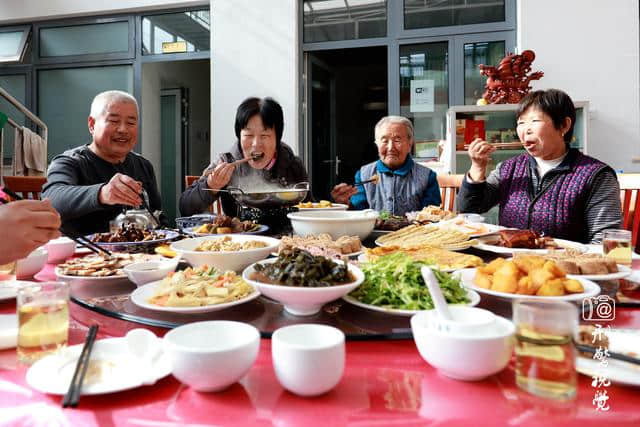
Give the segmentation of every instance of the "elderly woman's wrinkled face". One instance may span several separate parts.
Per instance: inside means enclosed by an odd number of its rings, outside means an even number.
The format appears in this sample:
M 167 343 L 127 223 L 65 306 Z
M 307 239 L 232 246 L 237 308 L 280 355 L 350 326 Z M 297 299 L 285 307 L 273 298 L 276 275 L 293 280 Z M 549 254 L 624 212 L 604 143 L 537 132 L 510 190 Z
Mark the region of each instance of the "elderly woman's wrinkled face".
M 409 136 L 407 128 L 404 124 L 396 123 L 389 123 L 382 126 L 376 136 L 376 142 L 380 159 L 386 166 L 392 169 L 396 169 L 403 165 L 412 147 L 413 141 Z
M 570 119 L 566 117 L 564 125 L 559 129 L 556 129 L 550 116 L 536 108 L 530 107 L 523 112 L 517 119 L 517 131 L 519 138 L 527 152 L 534 157 L 546 160 L 552 160 L 561 156 L 566 152 L 566 148 L 564 140 L 564 135 L 568 130 L 570 126 Z
M 245 158 L 252 157 L 256 157 L 263 156 L 256 160 L 252 160 L 248 162 L 250 166 L 256 169 L 263 169 L 270 163 L 274 156 L 276 151 L 276 134 L 274 128 L 266 128 L 263 123 L 262 119 L 258 113 L 250 118 L 245 128 L 241 129 L 240 136 L 241 147 Z

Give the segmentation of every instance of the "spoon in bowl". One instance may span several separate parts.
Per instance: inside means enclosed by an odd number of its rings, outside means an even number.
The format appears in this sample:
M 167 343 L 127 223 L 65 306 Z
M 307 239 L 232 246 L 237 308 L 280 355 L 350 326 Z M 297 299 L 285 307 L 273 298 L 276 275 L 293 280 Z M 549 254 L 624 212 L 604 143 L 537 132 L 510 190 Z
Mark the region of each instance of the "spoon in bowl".
M 476 335 L 480 333 L 491 333 L 492 329 L 495 324 L 495 315 L 490 311 L 474 307 L 458 306 L 454 310 L 450 310 L 444 297 L 438 281 L 430 267 L 424 265 L 421 269 L 422 276 L 429 290 L 437 315 L 434 321 L 433 327 L 440 332 L 448 334 L 461 335 Z

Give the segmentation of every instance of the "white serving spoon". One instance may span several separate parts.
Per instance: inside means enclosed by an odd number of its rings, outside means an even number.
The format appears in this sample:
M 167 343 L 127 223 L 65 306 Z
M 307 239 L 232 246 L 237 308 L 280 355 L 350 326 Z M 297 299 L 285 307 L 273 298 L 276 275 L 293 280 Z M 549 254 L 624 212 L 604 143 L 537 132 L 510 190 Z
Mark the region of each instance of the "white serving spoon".
M 126 343 L 130 353 L 136 360 L 139 366 L 142 378 L 143 385 L 151 385 L 155 383 L 156 379 L 152 371 L 153 362 L 161 350 L 161 346 L 158 338 L 149 330 L 141 328 L 137 328 L 129 331 L 125 337 Z
M 442 293 L 439 283 L 430 267 L 424 265 L 421 269 L 422 276 L 429 290 L 437 315 L 432 327 L 443 333 L 459 335 L 475 335 L 479 333 L 491 333 L 495 324 L 495 315 L 490 311 L 478 308 L 458 305 L 451 309 L 451 311 Z

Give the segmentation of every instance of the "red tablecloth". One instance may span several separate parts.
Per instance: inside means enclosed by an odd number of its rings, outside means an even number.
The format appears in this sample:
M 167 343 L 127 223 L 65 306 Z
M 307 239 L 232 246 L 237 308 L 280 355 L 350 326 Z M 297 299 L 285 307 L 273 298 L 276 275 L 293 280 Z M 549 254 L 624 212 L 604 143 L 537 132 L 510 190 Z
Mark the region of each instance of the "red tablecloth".
M 609 398 L 607 412 L 597 411 L 593 401 L 595 389 L 591 387 L 591 378 L 580 375 L 578 397 L 573 402 L 562 404 L 532 396 L 516 388 L 513 363 L 501 373 L 481 382 L 465 382 L 453 380 L 443 376 L 421 359 L 412 340 L 386 341 L 349 341 L 346 346 L 347 354 L 345 374 L 339 385 L 326 395 L 314 398 L 302 398 L 285 391 L 278 383 L 272 367 L 270 340 L 263 338 L 257 361 L 246 377 L 226 391 L 218 393 L 198 393 L 169 376 L 154 385 L 108 395 L 83 397 L 77 409 L 62 409 L 60 397 L 41 394 L 31 389 L 25 382 L 26 367 L 16 363 L 15 350 L 0 351 L 0 425 L 83 425 L 119 426 L 228 425 L 329 426 L 350 424 L 357 425 L 496 425 L 536 426 L 541 425 L 566 426 L 640 426 L 640 394 L 637 388 L 612 385 L 606 388 Z M 617 308 L 615 326 L 640 328 L 640 309 Z M 95 320 L 104 326 L 103 330 L 124 332 L 139 325 L 95 314 Z M 72 319 L 70 334 L 70 344 L 82 342 L 87 328 Z M 15 313 L 15 301 L 0 302 L 0 313 Z M 71 315 L 82 309 L 72 303 Z

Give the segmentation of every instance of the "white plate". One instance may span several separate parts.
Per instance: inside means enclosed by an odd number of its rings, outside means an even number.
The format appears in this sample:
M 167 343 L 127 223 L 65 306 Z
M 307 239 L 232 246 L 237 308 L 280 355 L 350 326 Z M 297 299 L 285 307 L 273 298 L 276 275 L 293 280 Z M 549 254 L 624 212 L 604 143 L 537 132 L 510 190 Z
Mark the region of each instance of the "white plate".
M 142 370 L 136 358 L 130 354 L 124 338 L 111 338 L 95 341 L 91 357 L 91 361 L 99 361 L 103 375 L 87 376 L 82 388 L 81 395 L 96 395 L 132 389 L 143 385 L 143 379 L 140 374 L 147 370 Z M 58 395 L 62 395 L 66 393 L 84 343 L 63 349 L 59 352 L 41 359 L 29 368 L 26 375 L 26 382 L 32 387 L 40 392 Z M 171 373 L 171 366 L 167 356 L 163 352 L 153 360 L 150 370 L 154 373 L 153 379 L 157 381 Z
M 258 229 L 251 231 L 246 232 L 228 233 L 197 233 L 193 230 L 200 227 L 201 225 L 196 226 L 184 228 L 184 232 L 192 236 L 198 237 L 203 236 L 222 236 L 229 235 L 252 234 L 261 234 L 269 230 L 269 227 L 266 225 L 259 225 Z
M 57 266 L 54 271 L 57 279 L 64 281 L 79 282 L 86 283 L 103 284 L 115 282 L 119 282 L 124 280 L 128 280 L 126 274 L 107 276 L 94 277 L 92 276 L 65 275 L 59 273 L 59 269 Z
M 567 277 L 579 279 L 580 278 L 591 280 L 612 280 L 621 279 L 629 276 L 632 272 L 631 268 L 620 264 L 617 265 L 619 271 L 614 273 L 602 274 L 589 274 L 583 275 L 567 274 Z
M 313 203 L 314 207 L 310 208 L 298 207 L 297 205 L 293 206 L 297 208 L 301 211 L 311 211 L 332 210 L 347 210 L 349 206 L 345 204 L 333 203 L 332 202 L 332 206 L 328 207 L 317 207 L 318 203 Z
M 475 247 L 475 248 L 491 252 L 503 254 L 510 254 L 523 252 L 538 253 L 547 253 L 549 249 L 533 249 L 513 248 L 509 248 L 487 243 L 487 239 L 490 242 L 495 241 L 495 236 L 490 238 L 478 238 L 479 242 Z M 559 239 L 554 239 L 554 240 L 560 249 L 565 248 L 570 249 L 574 249 L 581 252 L 586 252 L 588 248 L 583 244 L 567 240 Z
M 149 303 L 148 301 L 154 294 L 161 281 L 155 281 L 139 287 L 133 291 L 130 297 L 132 302 L 139 307 L 151 310 L 178 313 L 198 313 L 211 312 L 221 310 L 250 301 L 258 297 L 261 294 L 256 290 L 244 298 L 238 300 L 220 304 L 194 307 L 172 307 L 160 306 Z
M 600 361 L 580 356 L 576 358 L 576 368 L 577 372 L 590 377 L 601 375 L 612 382 L 624 385 L 636 386 L 640 386 L 640 365 L 636 365 L 629 363 L 609 358 L 607 360 L 609 364 L 605 367 L 600 367 Z
M 598 295 L 600 292 L 600 287 L 595 283 L 589 280 L 583 278 L 575 277 L 576 280 L 580 281 L 584 289 L 583 293 L 569 294 L 562 296 L 544 296 L 526 295 L 511 293 L 499 292 L 477 286 L 474 281 L 476 270 L 476 268 L 468 268 L 460 270 L 461 276 L 461 282 L 467 287 L 473 289 L 482 294 L 490 295 L 506 299 L 518 299 L 541 300 L 581 301 L 586 298 Z
M 15 348 L 17 344 L 18 326 L 18 321 L 17 314 L 0 314 L 0 350 L 5 349 Z
M 347 295 L 342 298 L 348 303 L 367 309 L 374 311 L 390 314 L 402 316 L 411 316 L 423 310 L 410 310 L 396 309 L 390 308 L 367 304 L 360 301 L 349 295 Z M 479 303 L 481 298 L 479 294 L 473 290 L 469 289 L 466 289 L 468 298 L 470 299 L 470 303 L 464 305 L 470 306 L 474 306 Z
M 16 298 L 17 292 L 18 287 L 23 286 L 30 285 L 37 282 L 28 281 L 16 280 L 14 281 L 0 281 L 0 301 L 8 300 Z

